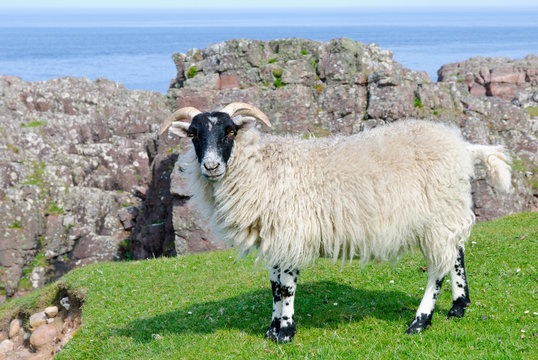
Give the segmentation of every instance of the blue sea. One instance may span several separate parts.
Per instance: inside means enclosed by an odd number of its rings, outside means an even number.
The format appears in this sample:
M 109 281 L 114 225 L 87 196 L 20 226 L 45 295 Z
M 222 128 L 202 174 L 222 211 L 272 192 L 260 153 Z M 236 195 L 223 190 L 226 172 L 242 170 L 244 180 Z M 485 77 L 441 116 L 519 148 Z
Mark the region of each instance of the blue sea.
M 75 11 L 43 9 L 34 12 L 0 11 L 0 74 L 21 76 L 25 81 L 37 81 L 64 76 L 87 77 L 93 79 L 101 77 L 123 83 L 127 88 L 165 92 L 176 72 L 171 55 L 175 52 L 185 52 L 191 48 L 204 48 L 210 44 L 236 38 L 267 40 L 296 37 L 321 41 L 344 37 L 365 43 L 375 43 L 394 52 L 394 59 L 410 69 L 426 71 L 433 81 L 437 81 L 437 71 L 443 64 L 461 61 L 473 56 L 521 58 L 531 53 L 538 54 L 538 8 L 522 10 L 484 10 L 478 9 L 461 11 L 437 9 L 433 10 L 394 9 L 301 10 L 297 9 L 237 11 L 227 10 L 132 10 L 128 11 L 80 10 Z

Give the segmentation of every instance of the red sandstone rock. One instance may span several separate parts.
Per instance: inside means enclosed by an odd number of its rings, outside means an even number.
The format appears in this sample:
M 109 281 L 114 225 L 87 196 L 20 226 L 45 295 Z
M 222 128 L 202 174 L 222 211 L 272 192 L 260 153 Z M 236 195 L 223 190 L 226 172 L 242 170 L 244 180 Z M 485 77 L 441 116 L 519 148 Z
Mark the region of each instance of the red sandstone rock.
M 493 83 L 493 82 L 489 84 L 489 90 L 488 94 L 491 96 L 498 97 L 507 100 L 511 100 L 513 99 L 515 95 L 517 90 L 517 86 L 515 84 L 511 83 Z
M 9 336 L 10 339 L 16 336 L 19 332 L 22 327 L 22 321 L 19 319 L 13 319 L 10 323 L 8 336 Z
M 14 346 L 14 345 L 13 341 L 7 339 L 0 342 L 0 359 L 3 358 L 3 355 L 13 350 Z
M 36 350 L 40 350 L 40 349 L 50 345 L 51 346 L 57 335 L 57 330 L 55 326 L 49 324 L 45 324 L 40 326 L 34 331 L 30 337 L 30 343 Z
M 470 90 L 471 95 L 478 96 L 486 96 L 486 88 L 480 84 L 474 83 Z
M 30 329 L 33 330 L 37 329 L 39 327 L 47 322 L 47 317 L 44 312 L 39 312 L 32 315 L 29 320 Z
M 40 101 L 37 101 L 35 105 L 36 109 L 41 112 L 45 112 L 50 110 L 50 105 L 48 103 Z
M 511 68 L 502 67 L 500 68 L 495 68 L 491 70 L 491 77 L 490 82 L 493 83 L 510 83 L 514 84 L 518 83 L 518 80 L 520 75 Z
M 59 310 L 57 306 L 50 306 L 45 309 L 44 312 L 46 314 L 48 318 L 53 318 L 57 315 Z
M 239 79 L 237 75 L 220 75 L 217 85 L 217 88 L 220 90 L 226 89 L 239 88 Z
M 472 74 L 474 81 L 488 89 L 486 95 L 498 97 L 511 101 L 518 92 L 527 90 L 530 87 L 537 86 L 538 56 L 533 55 L 529 55 L 524 58 L 516 60 L 501 58 L 492 58 L 474 57 L 458 63 L 453 63 L 444 65 L 438 70 L 439 81 L 452 81 L 451 79 L 465 78 L 469 90 L 474 95 L 483 96 L 482 92 L 480 88 L 472 90 L 474 84 L 467 81 L 467 75 Z

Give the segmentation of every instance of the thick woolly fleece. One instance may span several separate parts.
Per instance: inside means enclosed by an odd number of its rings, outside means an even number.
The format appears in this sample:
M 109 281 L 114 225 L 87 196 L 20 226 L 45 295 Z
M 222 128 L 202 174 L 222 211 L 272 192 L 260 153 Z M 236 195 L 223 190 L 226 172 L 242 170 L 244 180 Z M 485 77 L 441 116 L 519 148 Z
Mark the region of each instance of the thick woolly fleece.
M 219 182 L 210 183 L 201 176 L 194 149 L 186 155 L 188 181 L 195 203 L 211 221 L 215 231 L 243 254 L 257 248 L 261 259 L 270 267 L 277 266 L 281 269 L 300 269 L 319 256 L 345 260 L 357 257 L 363 262 L 374 260 L 395 261 L 407 251 L 418 246 L 424 255 L 431 277 L 439 280 L 453 268 L 459 251 L 467 240 L 474 220 L 472 205 L 470 180 L 474 173 L 474 161 L 479 160 L 485 163 L 496 184 L 508 192 L 510 185 L 510 169 L 501 146 L 470 145 L 461 136 L 458 129 L 442 124 L 409 119 L 351 136 L 336 136 L 308 140 L 291 136 L 282 137 L 260 134 L 255 130 L 239 131 L 225 176 Z

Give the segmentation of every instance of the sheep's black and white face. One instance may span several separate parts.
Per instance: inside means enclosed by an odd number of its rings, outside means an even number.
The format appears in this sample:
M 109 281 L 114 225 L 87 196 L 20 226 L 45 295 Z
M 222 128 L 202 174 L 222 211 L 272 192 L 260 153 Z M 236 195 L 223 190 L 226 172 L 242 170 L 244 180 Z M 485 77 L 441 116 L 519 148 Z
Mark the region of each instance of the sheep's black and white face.
M 233 157 L 234 142 L 239 126 L 235 124 L 228 114 L 220 112 L 207 112 L 198 114 L 193 118 L 192 122 L 187 130 L 187 136 L 191 137 L 200 166 L 201 173 L 208 181 L 213 182 L 219 181 L 224 175 L 228 164 Z

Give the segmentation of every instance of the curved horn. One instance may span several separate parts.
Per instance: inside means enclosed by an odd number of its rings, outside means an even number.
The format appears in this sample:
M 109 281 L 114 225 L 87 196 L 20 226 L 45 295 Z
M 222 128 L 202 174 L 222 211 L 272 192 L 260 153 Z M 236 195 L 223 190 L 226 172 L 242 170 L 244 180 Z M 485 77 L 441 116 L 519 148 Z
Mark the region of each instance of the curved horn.
M 251 116 L 265 123 L 268 127 L 272 126 L 268 118 L 261 110 L 254 106 L 249 104 L 243 103 L 235 102 L 231 103 L 222 109 L 221 112 L 227 113 L 232 118 L 240 115 L 247 116 Z
M 193 117 L 202 112 L 193 107 L 183 107 L 178 110 L 165 120 L 159 131 L 158 135 L 162 135 L 170 126 L 175 121 L 187 120 L 191 122 Z

